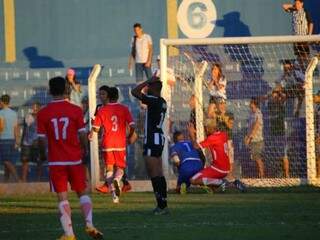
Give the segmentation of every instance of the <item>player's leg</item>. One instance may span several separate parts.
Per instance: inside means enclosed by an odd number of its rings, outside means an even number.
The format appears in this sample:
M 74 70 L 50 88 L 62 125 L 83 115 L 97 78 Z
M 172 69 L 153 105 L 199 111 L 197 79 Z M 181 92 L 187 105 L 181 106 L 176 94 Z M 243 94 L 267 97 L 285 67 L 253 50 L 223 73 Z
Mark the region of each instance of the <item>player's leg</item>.
M 164 210 L 167 206 L 167 185 L 165 177 L 163 176 L 162 165 L 162 160 L 159 154 L 154 153 L 150 150 L 151 153 L 144 156 L 145 161 L 147 170 L 152 183 L 154 193 L 156 198 L 157 204 L 157 208 L 156 208 L 154 213 L 158 215 L 158 210 Z M 160 211 L 159 212 L 159 214 L 163 214 Z M 158 155 L 156 156 L 151 156 L 153 155 Z
M 126 167 L 126 151 L 116 151 L 118 152 L 114 152 L 115 164 L 115 171 L 113 183 L 115 188 L 115 192 L 118 197 L 119 197 L 121 193 L 120 182 L 124 174 L 124 170 Z
M 31 152 L 31 147 L 29 146 L 24 146 L 24 144 L 21 148 L 21 154 L 22 170 L 21 179 L 24 183 L 25 182 L 27 181 L 27 177 L 29 169 L 29 163 Z
M 225 183 L 224 179 L 227 175 L 227 172 L 220 172 L 216 170 L 211 167 L 206 167 L 198 173 L 193 176 L 190 180 L 191 184 L 196 185 L 204 185 L 212 187 L 218 187 Z
M 127 173 L 126 169 L 124 169 L 124 173 L 122 179 L 123 185 L 121 191 L 124 192 L 128 192 L 132 189 L 131 185 L 128 180 L 128 177 L 126 171 Z
M 58 203 L 58 208 L 60 215 L 60 222 L 63 229 L 64 233 L 60 239 L 62 240 L 65 239 L 71 239 L 69 240 L 75 239 L 75 238 L 72 225 L 71 214 L 71 208 L 68 200 L 67 191 L 68 177 L 68 173 L 67 166 L 50 166 L 49 173 L 51 190 L 57 193 Z
M 87 188 L 85 168 L 83 164 L 79 164 L 79 165 L 72 166 L 68 166 L 68 175 L 71 187 L 72 190 L 76 192 L 79 198 L 80 206 L 85 223 L 85 230 L 88 235 L 94 239 L 103 239 L 103 234 L 98 230 L 94 227 L 93 221 L 93 217 L 92 202 L 90 197 L 87 193 L 86 190 Z

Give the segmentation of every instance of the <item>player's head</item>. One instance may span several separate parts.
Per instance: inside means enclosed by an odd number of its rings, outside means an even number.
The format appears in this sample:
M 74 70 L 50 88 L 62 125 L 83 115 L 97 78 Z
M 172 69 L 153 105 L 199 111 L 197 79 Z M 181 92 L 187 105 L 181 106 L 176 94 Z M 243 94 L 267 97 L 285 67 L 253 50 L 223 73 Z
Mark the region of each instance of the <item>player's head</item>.
M 135 23 L 133 26 L 134 32 L 136 36 L 140 37 L 143 33 L 142 25 L 139 23 Z
M 99 98 L 102 104 L 106 104 L 108 101 L 108 93 L 109 87 L 106 85 L 104 85 L 100 87 L 99 90 Z
M 209 135 L 213 134 L 216 130 L 216 119 L 214 118 L 208 118 L 206 119 L 204 124 L 207 135 Z
M 7 94 L 5 94 L 1 96 L 0 99 L 0 108 L 4 108 L 2 107 L 7 106 L 10 104 L 10 96 Z
M 226 111 L 226 103 L 225 99 L 221 98 L 218 98 L 216 101 L 216 106 L 219 113 L 225 113 Z
M 258 99 L 254 97 L 253 97 L 250 102 L 250 108 L 252 112 L 257 112 L 255 111 L 259 108 L 259 104 L 260 104 Z
M 58 76 L 60 77 L 55 77 L 50 79 L 49 82 L 49 90 L 50 94 L 54 97 L 63 96 L 69 95 L 70 91 L 68 89 L 69 84 L 67 84 L 67 82 L 65 78 Z
M 119 92 L 117 88 L 115 87 L 110 87 L 108 91 L 108 94 L 109 102 L 117 102 L 119 98 Z
M 161 95 L 162 85 L 162 81 L 161 83 L 160 78 L 156 77 L 155 78 L 152 82 L 148 84 L 148 94 L 150 95 L 159 96 Z
M 175 131 L 173 134 L 173 139 L 174 143 L 176 143 L 180 141 L 183 141 L 184 140 L 184 136 L 182 132 L 180 131 Z

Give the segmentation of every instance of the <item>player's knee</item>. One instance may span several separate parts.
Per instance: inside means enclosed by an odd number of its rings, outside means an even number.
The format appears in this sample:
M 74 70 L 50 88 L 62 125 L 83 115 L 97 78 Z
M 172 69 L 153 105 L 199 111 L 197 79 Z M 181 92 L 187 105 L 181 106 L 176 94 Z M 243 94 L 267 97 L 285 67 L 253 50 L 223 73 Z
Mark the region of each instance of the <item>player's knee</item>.
M 112 165 L 107 165 L 106 170 L 106 172 L 113 172 L 114 168 L 114 166 Z

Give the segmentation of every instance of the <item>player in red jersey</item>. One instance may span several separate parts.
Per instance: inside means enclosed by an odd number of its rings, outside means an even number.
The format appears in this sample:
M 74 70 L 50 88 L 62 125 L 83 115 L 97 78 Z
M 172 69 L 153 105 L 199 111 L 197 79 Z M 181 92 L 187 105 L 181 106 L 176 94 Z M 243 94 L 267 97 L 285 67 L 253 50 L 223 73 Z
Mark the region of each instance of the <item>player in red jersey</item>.
M 208 186 L 212 188 L 221 187 L 222 191 L 224 191 L 228 181 L 224 179 L 230 171 L 230 163 L 228 155 L 228 137 L 227 132 L 217 131 L 216 123 L 216 119 L 211 118 L 206 120 L 205 127 L 207 135 L 206 139 L 198 144 L 196 142 L 196 147 L 200 148 L 209 148 L 212 155 L 212 161 L 211 165 L 205 168 L 193 176 L 190 180 L 191 184 L 196 185 L 204 185 Z M 232 184 L 242 192 L 246 191 L 245 186 L 239 180 L 235 180 Z
M 127 139 L 126 134 L 129 127 L 129 132 L 128 137 L 129 143 L 133 143 L 135 135 L 134 121 L 128 107 L 122 104 L 118 103 L 119 94 L 117 88 L 111 87 L 108 92 L 109 103 L 100 108 L 93 122 L 91 133 L 89 137 L 90 139 L 94 131 L 98 132 L 101 126 L 104 130 L 102 146 L 104 154 L 104 158 L 106 167 L 106 180 L 111 191 L 113 200 L 114 203 L 118 203 L 121 191 L 120 186 L 120 181 L 124 173 L 124 169 L 126 168 L 126 147 Z
M 49 172 L 51 189 L 57 193 L 58 201 L 58 207 L 60 214 L 60 221 L 65 234 L 58 239 L 63 240 L 72 240 L 76 239 L 73 231 L 71 217 L 71 210 L 67 194 L 69 181 L 72 190 L 76 192 L 79 198 L 81 208 L 86 224 L 85 230 L 88 235 L 95 239 L 103 239 L 103 234 L 94 227 L 92 220 L 92 203 L 90 198 L 86 192 L 86 178 L 84 165 L 82 163 L 83 152 L 86 151 L 87 139 L 83 117 L 81 108 L 65 100 L 66 93 L 69 93 L 65 79 L 61 77 L 50 78 L 49 85 L 50 93 L 54 99 L 47 106 L 40 110 L 37 116 L 40 155 L 41 159 L 46 159 L 46 139 L 48 144 L 48 152 Z

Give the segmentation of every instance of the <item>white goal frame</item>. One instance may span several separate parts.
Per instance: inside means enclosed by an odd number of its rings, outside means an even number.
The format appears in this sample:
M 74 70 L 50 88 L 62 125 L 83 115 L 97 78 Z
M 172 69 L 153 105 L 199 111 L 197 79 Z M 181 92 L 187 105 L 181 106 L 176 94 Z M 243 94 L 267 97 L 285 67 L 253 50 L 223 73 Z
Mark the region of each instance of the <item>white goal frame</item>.
M 320 42 L 320 35 L 313 35 L 311 36 L 270 36 L 248 37 L 207 38 L 203 39 L 160 39 L 160 46 L 161 68 L 161 80 L 163 84 L 162 96 L 169 102 L 171 102 L 169 91 L 169 87 L 166 80 L 167 78 L 167 68 L 168 50 L 170 46 L 189 45 L 214 45 L 237 44 L 257 44 L 280 43 L 316 42 L 315 41 Z M 305 184 L 320 185 L 320 179 L 316 179 L 316 167 L 315 144 L 314 136 L 315 130 L 314 122 L 313 95 L 313 73 L 318 63 L 318 57 L 313 57 L 305 73 L 305 94 L 306 116 L 306 128 L 307 170 L 307 179 L 296 178 L 282 179 L 283 186 Z M 196 74 L 197 69 L 194 69 L 195 79 L 195 91 L 197 101 L 196 110 L 200 108 L 200 111 L 196 111 L 196 116 L 197 122 L 201 121 L 197 119 L 203 119 L 200 103 L 197 102 L 202 100 L 202 79 L 201 74 Z M 271 179 L 243 179 L 248 185 L 259 186 L 282 186 L 277 183 L 273 185 Z M 169 164 L 168 141 L 167 141 L 162 155 L 163 161 L 163 167 L 165 175 L 169 176 Z M 164 132 L 167 140 L 169 138 L 169 114 L 167 114 L 164 123 Z M 203 126 L 198 126 L 198 123 L 197 124 L 197 128 L 199 132 L 197 135 L 198 140 L 202 139 L 204 135 L 203 130 Z M 169 109 L 167 112 L 170 113 Z

